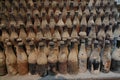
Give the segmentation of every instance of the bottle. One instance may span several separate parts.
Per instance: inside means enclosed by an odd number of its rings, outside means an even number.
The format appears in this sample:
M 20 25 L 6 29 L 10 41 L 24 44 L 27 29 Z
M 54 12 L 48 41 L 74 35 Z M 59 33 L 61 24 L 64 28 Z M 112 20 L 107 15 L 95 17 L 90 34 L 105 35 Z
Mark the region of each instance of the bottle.
M 97 32 L 99 30 L 101 25 L 102 25 L 102 22 L 101 17 L 99 12 L 97 16 L 96 15 L 95 25 L 97 26 L 96 28 Z
M 23 45 L 22 39 L 18 38 L 17 40 L 18 44 L 16 48 L 17 58 L 17 64 L 18 72 L 20 75 L 24 75 L 28 73 L 28 60 L 27 55 L 24 48 L 25 48 L 24 43 Z
M 3 43 L 5 39 L 9 39 L 10 36 L 6 27 L 7 26 L 2 26 L 2 32 L 1 39 Z
M 79 64 L 79 69 L 80 73 L 83 73 L 87 71 L 87 55 L 85 47 L 85 40 L 83 38 L 81 41 L 81 44 L 78 56 Z
M 109 25 L 109 17 L 108 13 L 106 13 L 104 18 L 103 21 L 102 21 L 105 26 L 105 27 Z
M 48 22 L 46 18 L 46 14 L 44 13 L 42 13 L 42 19 L 41 24 L 41 28 L 44 32 L 44 30 L 46 26 L 47 24 L 48 26 Z
M 105 40 L 105 45 L 104 49 L 101 60 L 102 60 L 101 71 L 105 73 L 108 73 L 110 71 L 111 63 L 111 52 L 112 48 L 111 50 L 111 44 L 109 40 Z
M 27 38 L 26 37 L 25 47 L 27 55 L 28 56 L 29 56 L 30 50 L 30 45 L 29 45 L 31 41 L 31 39 Z
M 59 28 L 60 33 L 61 35 L 63 31 L 63 27 L 65 26 L 65 22 L 64 24 L 61 13 L 59 16 L 59 19 L 56 25 L 59 26 L 60 30 Z
M 68 49 L 67 45 L 68 47 L 67 43 L 64 42 L 66 41 L 60 41 L 60 51 L 58 55 L 58 69 L 60 73 L 65 74 L 67 73 L 67 62 L 68 53 Z
M 94 24 L 92 24 L 91 29 L 88 35 L 88 37 L 92 39 L 96 39 L 96 28 Z
M 19 38 L 21 38 L 23 41 L 25 43 L 27 35 L 25 28 L 25 26 L 24 25 L 20 25 Z
M 86 16 L 88 16 L 84 13 L 83 13 L 81 21 L 80 26 L 84 26 L 87 27 L 87 23 Z
M 71 38 L 74 39 L 74 38 L 78 39 L 79 38 L 78 35 L 76 28 L 76 25 L 73 25 L 72 31 L 71 34 Z
M 95 40 L 93 45 L 94 45 L 92 52 L 89 59 L 90 67 L 90 72 L 93 74 L 99 74 L 100 70 L 100 49 L 101 51 L 100 46 L 97 40 Z
M 69 34 L 71 33 L 72 25 L 73 24 L 71 18 L 70 17 L 70 13 L 69 11 L 66 17 L 66 20 L 65 25 L 67 26 Z
M 32 40 L 30 43 L 29 41 L 30 50 L 29 48 L 29 53 L 26 54 L 30 54 L 28 56 L 29 70 L 30 74 L 34 75 L 35 74 L 38 72 L 36 71 L 37 69 L 36 70 L 37 65 L 37 61 L 38 53 L 37 48 L 35 46 L 34 42 Z
M 54 52 L 55 45 L 54 47 L 54 42 L 50 41 L 52 42 L 49 42 L 49 49 L 50 51 L 48 55 L 48 74 L 52 75 L 56 75 L 58 73 L 57 68 L 57 64 L 58 58 L 57 60 L 58 55 L 57 57 L 55 53 L 54 54 L 55 50 Z
M 34 27 L 33 26 L 32 20 L 30 15 L 27 15 L 26 28 L 27 32 L 29 32 L 30 27 Z
M 92 8 L 94 3 L 95 3 L 94 0 L 90 0 L 88 3 L 88 7 L 91 9 Z M 96 0 L 96 2 L 97 2 L 97 1 Z
M 35 2 L 34 8 L 32 13 L 32 17 L 35 18 L 36 16 L 40 17 L 40 13 L 38 9 L 37 4 Z
M 62 35 L 61 36 L 63 40 L 66 40 L 70 38 L 70 36 L 68 32 L 67 26 L 64 26 L 63 29 Z
M 64 22 L 66 22 L 67 10 L 68 12 L 67 7 L 67 6 L 65 2 L 64 3 L 62 11 L 62 17 Z
M 86 47 L 87 59 L 87 67 L 89 71 L 90 69 L 90 64 L 89 59 L 93 49 L 92 48 L 93 44 L 92 46 L 92 41 L 95 39 L 88 38 L 87 40 Z
M 96 8 L 94 5 L 91 10 L 91 12 L 93 15 L 93 17 L 96 17 L 97 13 Z
M 112 41 L 114 37 L 112 30 L 112 26 L 113 28 L 112 24 L 110 24 L 107 29 L 106 34 L 106 38 Z
M 92 26 L 94 23 L 94 15 L 95 14 L 91 13 L 88 21 L 88 27 L 92 27 Z
M 69 4 L 70 11 L 69 9 L 70 13 L 71 20 L 73 20 L 73 18 L 75 14 L 75 12 L 74 7 L 75 9 L 74 4 L 71 0 L 70 2 L 70 6 Z
M 3 76 L 7 74 L 7 69 L 6 69 L 6 57 L 2 49 L 0 48 L 0 76 Z M 1 47 L 1 46 L 0 46 Z
M 102 17 L 102 19 L 105 14 L 103 7 L 100 7 L 98 11 L 99 12 L 101 17 Z
M 35 37 L 36 35 L 33 27 L 29 27 L 29 30 L 27 38 L 35 40 Z
M 47 68 L 48 68 L 47 64 L 48 60 L 47 62 L 47 57 L 45 53 L 44 52 L 44 43 L 43 42 L 39 42 L 38 48 L 38 52 L 37 63 L 37 73 L 42 77 L 46 76 L 47 74 Z
M 46 40 L 51 40 L 52 38 L 52 36 L 50 30 L 49 25 L 46 25 L 44 32 L 44 36 Z
M 89 7 L 87 5 L 83 12 L 86 16 L 88 18 L 90 15 Z
M 80 23 L 78 13 L 78 11 L 76 11 L 74 17 L 73 21 L 73 25 L 77 25 L 76 26 L 77 33 L 79 33 L 80 27 Z
M 53 36 L 53 39 L 61 40 L 61 36 L 59 30 L 58 31 L 59 27 L 60 26 L 55 26 L 54 30 L 55 30 L 52 36 Z
M 117 42 L 114 50 L 112 54 L 111 67 L 111 71 L 116 73 L 120 73 L 120 37 L 118 37 L 117 40 Z
M 18 37 L 18 33 L 17 35 L 16 30 L 14 26 L 11 26 L 11 30 L 10 39 L 13 44 L 16 45 L 16 41 Z
M 7 70 L 8 74 L 14 75 L 17 74 L 18 70 L 17 72 L 17 58 L 13 50 L 13 44 L 12 46 L 11 42 L 6 42 L 5 54 L 6 56 L 6 62 Z
M 101 25 L 103 26 L 100 26 L 100 30 L 98 32 L 97 37 L 100 41 L 104 41 L 105 37 L 106 37 L 105 32 L 105 25 Z
M 68 56 L 68 73 L 71 74 L 77 74 L 78 72 L 78 57 L 77 56 L 78 54 L 75 47 L 75 42 L 78 40 L 74 39 L 72 40 L 71 41 L 70 52 Z
M 38 14 L 36 14 L 36 16 L 34 18 L 34 23 L 33 27 L 34 25 L 34 30 L 37 31 L 38 27 L 39 29 L 41 24 L 40 21 Z
M 38 28 L 37 31 L 35 38 L 36 42 L 39 42 L 39 40 L 43 39 L 43 32 L 41 28 Z
M 100 7 L 101 3 L 101 0 L 97 0 L 95 3 L 95 7 L 98 7 L 96 8 Z
M 86 30 L 86 26 L 81 26 L 79 34 L 80 38 L 86 38 L 87 36 Z
M 81 19 L 82 15 L 83 15 L 81 7 L 81 5 L 79 5 L 78 12 L 78 18 Z
M 55 14 L 51 13 L 49 25 L 51 33 L 53 36 L 55 26 L 56 24 L 54 17 L 54 15 Z

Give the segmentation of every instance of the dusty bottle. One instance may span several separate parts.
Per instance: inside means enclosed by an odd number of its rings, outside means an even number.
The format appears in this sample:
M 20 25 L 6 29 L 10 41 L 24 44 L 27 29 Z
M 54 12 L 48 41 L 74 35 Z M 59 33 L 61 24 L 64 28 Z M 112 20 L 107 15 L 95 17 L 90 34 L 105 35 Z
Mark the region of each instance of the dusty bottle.
M 37 58 L 38 54 L 37 50 L 33 41 L 32 40 L 29 44 L 30 48 L 30 50 L 28 54 L 29 54 L 28 58 L 29 68 L 29 72 L 33 75 L 37 73 L 36 70 L 37 62 Z
M 74 38 L 78 39 L 79 38 L 78 35 L 76 28 L 76 25 L 73 25 L 72 31 L 71 34 L 71 38 L 74 39 Z
M 70 36 L 68 32 L 67 26 L 64 26 L 63 31 L 61 36 L 63 40 L 66 40 L 70 38 Z
M 114 36 L 112 30 L 112 26 L 111 23 L 107 29 L 106 34 L 106 38 L 110 40 L 113 40 Z
M 91 9 L 93 7 L 94 1 L 95 0 L 90 0 L 88 3 L 88 7 Z
M 104 21 L 102 21 L 105 26 L 105 27 L 109 25 L 109 16 L 110 15 L 106 14 L 103 20 Z
M 75 14 L 75 9 L 73 1 L 70 1 L 70 6 L 69 4 L 70 11 L 69 9 L 70 13 L 71 17 L 70 15 L 71 19 L 72 21 Z
M 81 6 L 79 4 L 78 13 L 78 18 L 80 19 L 81 18 L 83 13 L 82 12 Z
M 85 39 L 81 40 L 81 44 L 80 49 L 78 56 L 79 64 L 79 70 L 82 74 L 83 73 L 87 71 L 87 55 L 85 45 L 85 40 L 83 40 Z
M 59 27 L 57 26 L 55 26 L 54 30 L 55 30 L 52 36 L 53 36 L 53 39 L 61 40 L 61 36 L 59 30 L 58 31 Z
M 48 55 L 48 70 L 49 68 L 48 74 L 53 75 L 57 74 L 58 73 L 57 68 L 57 62 L 58 60 L 56 54 L 54 53 L 55 51 L 54 50 L 55 46 L 54 48 L 54 42 L 49 42 L 49 49 L 50 51 Z
M 90 15 L 89 7 L 87 5 L 85 9 L 83 12 L 86 16 L 88 18 Z
M 24 43 L 26 40 L 27 34 L 25 28 L 25 26 L 23 25 L 20 26 L 19 39 L 20 37 L 23 41 Z
M 101 17 L 102 17 L 106 14 L 105 13 L 103 9 L 103 7 L 100 7 L 98 11 L 99 12 Z
M 90 17 L 88 21 L 88 27 L 92 27 L 92 26 L 94 23 L 94 14 L 92 13 L 91 12 Z
M 27 38 L 26 39 L 25 46 L 27 55 L 29 55 L 30 51 L 30 45 L 29 45 L 31 41 L 31 39 Z
M 93 40 L 95 39 L 88 38 L 86 46 L 87 59 L 87 68 L 90 69 L 90 66 L 89 59 L 92 52 L 92 40 Z
M 29 28 L 32 27 L 33 27 L 32 20 L 30 15 L 27 15 L 26 28 L 27 32 L 29 32 Z
M 51 33 L 52 35 L 54 32 L 54 30 L 56 22 L 55 22 L 53 13 L 51 13 L 50 20 L 49 24 Z
M 40 17 L 40 13 L 38 9 L 37 4 L 34 5 L 33 13 L 31 14 L 33 14 L 32 17 L 35 18 L 36 16 Z
M 100 71 L 100 47 L 97 40 L 95 40 L 94 43 L 94 47 L 91 54 L 89 59 L 90 67 L 90 72 L 94 74 L 98 74 Z
M 65 2 L 62 10 L 62 17 L 64 22 L 66 22 L 67 11 L 66 4 Z
M 66 74 L 67 72 L 67 64 L 68 50 L 67 43 L 63 42 L 65 41 L 60 41 L 60 51 L 58 55 L 58 63 L 59 61 L 58 65 L 58 69 L 60 73 Z
M 35 40 L 35 39 L 36 33 L 35 35 L 34 29 L 35 28 L 31 27 L 30 26 L 27 38 Z
M 86 26 L 81 26 L 80 30 L 79 35 L 81 38 L 86 38 L 87 35 L 86 30 Z
M 77 74 L 78 72 L 78 57 L 77 56 L 78 54 L 76 50 L 75 45 L 74 45 L 77 40 L 72 40 L 70 48 L 70 52 L 68 56 L 68 73 L 71 74 Z
M 76 26 L 77 33 L 79 33 L 80 29 L 80 23 L 78 13 L 76 10 L 73 21 L 73 25 L 77 25 Z
M 50 40 L 52 39 L 52 36 L 50 30 L 49 25 L 46 25 L 44 32 L 44 35 L 45 39 Z
M 96 7 L 93 6 L 91 10 L 91 14 L 92 13 L 95 18 L 97 14 L 96 10 Z
M 111 61 L 111 44 L 109 40 L 106 40 L 105 43 L 105 45 L 104 49 L 101 60 L 102 60 L 102 67 L 101 68 L 102 72 L 107 73 L 110 71 Z
M 61 34 L 62 34 L 63 28 L 65 24 L 63 21 L 62 16 L 60 13 L 59 18 L 59 19 L 56 25 L 59 26 L 60 30 L 59 29 L 60 33 Z
M 39 27 L 40 29 L 40 24 L 41 24 L 39 19 L 39 15 L 38 17 L 37 13 L 34 19 L 34 28 L 36 32 Z
M 97 26 L 96 30 L 98 31 L 99 29 L 102 24 L 102 20 L 101 19 L 100 13 L 98 13 L 98 14 L 95 21 L 95 25 Z
M 24 19 L 26 15 L 25 9 L 22 5 L 19 7 L 19 11 L 18 14 L 20 14 Z
M 72 25 L 72 21 L 70 17 L 70 13 L 69 11 L 66 17 L 66 20 L 65 25 L 67 26 L 69 34 L 71 33 Z
M 114 37 L 119 37 L 120 35 L 120 22 L 116 28 L 115 27 L 114 33 Z
M 18 72 L 20 75 L 24 75 L 28 73 L 28 64 L 27 55 L 24 49 L 24 45 L 22 41 L 20 40 L 22 39 L 17 39 L 18 43 L 18 46 L 16 47 L 17 57 L 17 62 Z
M 117 42 L 115 48 L 115 49 L 112 54 L 112 58 L 111 67 L 111 71 L 113 72 L 120 73 L 120 37 L 118 37 Z
M 10 36 L 9 35 L 8 31 L 4 25 L 2 28 L 2 31 L 1 40 L 4 42 L 5 39 L 9 39 Z
M 4 52 L 3 53 L 2 49 L 0 49 L 0 76 L 6 75 L 7 73 L 6 64 L 6 60 L 5 62 L 6 58 Z
M 96 8 L 100 7 L 101 3 L 101 0 L 97 0 L 95 3 L 95 7 L 98 7 Z
M 14 75 L 17 74 L 17 58 L 13 50 L 13 46 L 12 46 L 11 42 L 7 42 L 5 50 L 6 60 L 7 70 L 8 74 Z
M 82 26 L 86 26 L 87 28 L 87 24 L 86 15 L 85 12 L 82 16 L 82 17 L 80 25 Z
M 43 32 L 41 28 L 38 28 L 37 31 L 35 38 L 35 39 L 38 43 L 39 40 L 43 39 Z
M 100 28 L 99 32 L 98 30 L 97 38 L 102 41 L 104 40 L 106 36 L 105 33 L 105 28 L 103 24 Z
M 47 64 L 48 60 L 47 62 L 47 57 L 45 53 L 44 52 L 44 43 L 43 42 L 39 42 L 38 51 L 37 64 L 37 73 L 41 76 L 46 76 L 47 74 Z
M 95 25 L 92 24 L 91 30 L 90 31 L 88 35 L 88 37 L 92 39 L 96 39 L 96 29 Z
M 17 34 L 14 26 L 11 26 L 11 31 L 10 38 L 11 42 L 15 45 L 17 43 L 15 43 L 18 37 L 18 34 Z
M 46 14 L 44 12 L 42 15 L 41 28 L 43 30 L 43 32 L 46 26 L 47 24 L 48 26 L 48 22 L 46 18 Z

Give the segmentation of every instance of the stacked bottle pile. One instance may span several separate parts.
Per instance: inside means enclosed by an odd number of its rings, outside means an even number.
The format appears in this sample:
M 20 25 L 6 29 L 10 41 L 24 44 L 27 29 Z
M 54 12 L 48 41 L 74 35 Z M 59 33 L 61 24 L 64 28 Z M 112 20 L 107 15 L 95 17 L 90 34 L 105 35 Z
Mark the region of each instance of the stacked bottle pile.
M 38 74 L 41 76 L 45 76 L 49 74 L 54 75 L 58 73 L 67 74 L 65 73 L 73 74 L 77 74 L 78 72 L 83 73 L 89 70 L 92 74 L 97 74 L 101 71 L 107 73 L 111 70 L 111 71 L 116 72 L 120 72 L 120 34 L 120 24 L 118 12 L 113 0 L 57 0 L 4 0 L 0 2 L 0 75 L 10 74 L 14 75 L 18 73 L 22 75 L 29 73 L 33 74 L 31 75 Z

